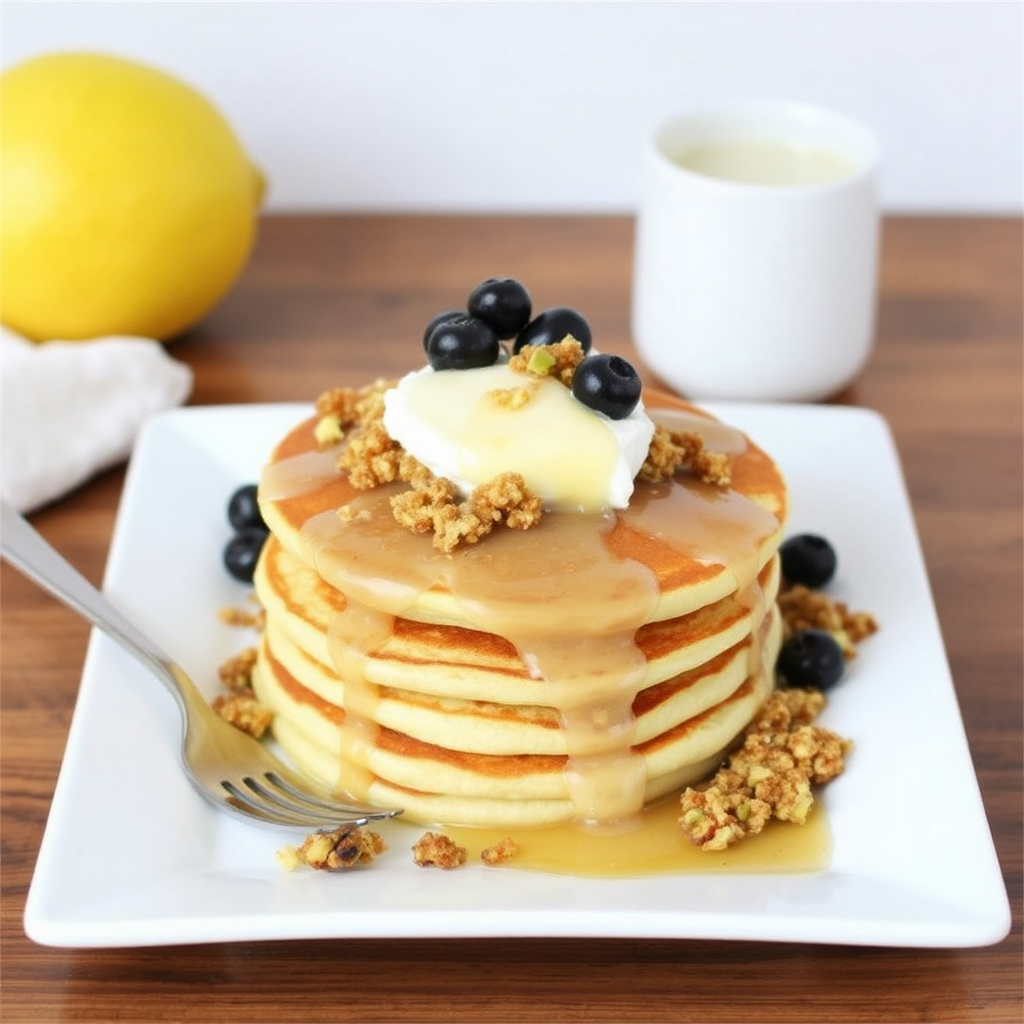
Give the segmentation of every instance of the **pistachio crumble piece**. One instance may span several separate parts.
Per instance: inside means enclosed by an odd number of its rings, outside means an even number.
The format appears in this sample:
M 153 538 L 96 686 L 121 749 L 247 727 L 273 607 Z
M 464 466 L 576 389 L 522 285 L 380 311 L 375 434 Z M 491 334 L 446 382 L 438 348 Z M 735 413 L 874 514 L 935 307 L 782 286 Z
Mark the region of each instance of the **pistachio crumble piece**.
M 721 851 L 748 836 L 759 834 L 771 819 L 804 824 L 815 801 L 812 786 L 825 784 L 843 772 L 853 742 L 823 727 L 811 724 L 826 704 L 821 691 L 792 689 L 775 691 L 745 732 L 742 744 L 705 787 L 687 787 L 680 798 L 680 826 L 685 836 L 704 851 Z
M 672 431 L 657 423 L 646 460 L 638 473 L 638 478 L 648 482 L 657 482 L 668 479 L 681 470 L 688 469 L 704 482 L 721 487 L 727 487 L 731 482 L 731 459 L 727 454 L 708 451 L 700 434 L 693 432 Z
M 525 386 L 516 388 L 494 389 L 486 393 L 487 397 L 498 406 L 510 411 L 515 411 L 526 406 L 533 396 L 536 390 L 536 384 L 532 382 Z
M 562 341 L 550 345 L 536 346 L 526 345 L 509 359 L 509 368 L 515 372 L 535 376 L 553 376 L 567 387 L 571 386 L 573 374 L 585 357 L 582 345 L 572 335 L 567 335 Z
M 373 863 L 376 857 L 388 850 L 386 842 L 377 832 L 354 825 L 344 825 L 334 829 L 319 830 L 307 836 L 299 847 L 288 845 L 278 850 L 276 856 L 284 870 L 293 870 L 302 864 L 317 870 L 335 872 Z
M 509 836 L 505 836 L 498 842 L 491 846 L 484 848 L 480 854 L 481 861 L 490 866 L 495 866 L 509 862 L 517 856 L 519 852 L 518 844 Z
M 233 726 L 257 739 L 261 739 L 273 720 L 273 712 L 260 702 L 249 687 L 234 689 L 230 694 L 216 696 L 211 703 L 212 708 L 223 719 Z
M 434 867 L 449 870 L 463 866 L 466 862 L 468 854 L 465 848 L 456 844 L 452 838 L 443 833 L 428 831 L 421 836 L 412 848 L 415 864 L 420 867 Z
M 252 674 L 257 658 L 257 649 L 249 646 L 225 661 L 218 667 L 218 675 L 222 684 L 230 690 L 236 691 L 251 690 L 252 686 Z

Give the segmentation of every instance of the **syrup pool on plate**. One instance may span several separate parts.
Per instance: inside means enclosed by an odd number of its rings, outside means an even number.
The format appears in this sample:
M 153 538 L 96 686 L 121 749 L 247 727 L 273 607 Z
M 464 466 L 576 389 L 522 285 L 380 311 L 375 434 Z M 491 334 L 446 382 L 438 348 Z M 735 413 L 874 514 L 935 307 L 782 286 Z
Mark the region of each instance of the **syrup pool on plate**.
M 480 852 L 509 835 L 517 845 L 517 853 L 502 868 L 592 877 L 619 877 L 679 873 L 737 873 L 806 872 L 822 870 L 829 864 L 832 846 L 827 814 L 818 803 L 803 826 L 772 821 L 761 835 L 749 837 L 721 852 L 704 851 L 691 844 L 678 827 L 679 800 L 674 796 L 645 809 L 631 828 L 603 833 L 569 823 L 549 828 L 509 830 L 457 827 L 445 827 L 443 831 L 468 851 L 467 863 L 480 863 Z

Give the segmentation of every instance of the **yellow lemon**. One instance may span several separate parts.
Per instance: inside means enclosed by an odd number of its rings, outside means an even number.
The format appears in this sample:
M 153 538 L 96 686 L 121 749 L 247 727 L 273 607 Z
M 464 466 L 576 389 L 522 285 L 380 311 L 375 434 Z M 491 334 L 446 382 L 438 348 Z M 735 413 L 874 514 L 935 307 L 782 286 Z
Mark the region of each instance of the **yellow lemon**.
M 10 328 L 34 340 L 78 340 L 113 334 L 137 335 L 166 340 L 198 322 L 229 290 L 245 265 L 255 240 L 264 183 L 225 118 L 196 90 L 168 74 L 130 60 L 102 54 L 64 53 L 33 58 L 0 74 L 0 319 Z

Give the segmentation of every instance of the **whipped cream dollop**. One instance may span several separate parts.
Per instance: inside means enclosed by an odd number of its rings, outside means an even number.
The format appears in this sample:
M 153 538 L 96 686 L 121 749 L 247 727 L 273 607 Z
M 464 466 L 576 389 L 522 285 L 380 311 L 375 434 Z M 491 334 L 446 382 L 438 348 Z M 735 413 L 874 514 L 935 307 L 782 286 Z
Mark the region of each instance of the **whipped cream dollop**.
M 569 389 L 552 377 L 537 377 L 515 372 L 505 362 L 482 368 L 436 371 L 428 366 L 408 374 L 385 394 L 384 426 L 392 438 L 436 475 L 450 479 L 464 496 L 503 472 L 519 473 L 548 510 L 595 512 L 628 507 L 635 477 L 646 458 L 655 426 L 640 402 L 628 417 L 615 421 L 577 402 Z

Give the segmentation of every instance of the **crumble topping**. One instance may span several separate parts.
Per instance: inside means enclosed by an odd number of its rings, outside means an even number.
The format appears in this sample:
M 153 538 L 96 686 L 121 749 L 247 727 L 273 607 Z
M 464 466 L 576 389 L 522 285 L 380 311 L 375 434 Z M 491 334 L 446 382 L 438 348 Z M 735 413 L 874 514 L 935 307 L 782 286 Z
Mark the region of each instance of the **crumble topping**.
M 218 619 L 225 625 L 251 628 L 260 631 L 265 627 L 265 613 L 254 597 L 252 601 L 254 606 L 252 610 L 234 607 L 225 607 L 218 610 Z
M 257 649 L 253 647 L 248 647 L 219 665 L 218 674 L 221 683 L 231 690 L 238 691 L 252 690 L 252 674 L 257 658 Z
M 573 374 L 585 355 L 581 343 L 570 334 L 559 342 L 551 345 L 536 346 L 526 345 L 509 359 L 509 368 L 516 372 L 539 377 L 553 376 L 567 387 L 571 387 Z
M 689 840 L 705 851 L 720 851 L 748 836 L 760 833 L 771 819 L 803 824 L 815 800 L 812 785 L 823 785 L 843 772 L 845 755 L 852 749 L 852 742 L 825 728 L 811 724 L 825 706 L 825 697 L 819 690 L 776 690 L 745 732 L 742 744 L 704 788 L 688 787 L 680 797 L 680 826 Z
M 421 836 L 412 848 L 415 864 L 420 867 L 435 867 L 448 870 L 463 866 L 467 859 L 467 849 L 458 845 L 450 837 L 442 833 L 428 831 Z
M 361 422 L 350 434 L 348 444 L 341 452 L 337 460 L 337 467 L 347 471 L 351 482 L 356 489 L 365 490 L 397 481 L 404 451 L 388 434 L 381 418 L 376 418 Z
M 707 451 L 702 436 L 694 432 L 672 431 L 657 423 L 647 457 L 638 474 L 638 478 L 650 482 L 659 482 L 670 478 L 683 469 L 690 469 L 699 479 L 716 486 L 727 487 L 731 482 L 731 457 L 724 453 Z
M 856 644 L 877 631 L 879 627 L 874 617 L 869 613 L 861 611 L 850 611 L 846 603 L 831 598 L 825 593 L 809 588 L 802 584 L 793 584 L 784 587 L 778 594 L 777 602 L 783 617 L 784 640 L 798 631 L 808 629 L 820 629 L 829 632 L 839 644 L 847 660 L 856 657 Z
M 318 421 L 329 421 L 322 427 L 318 425 L 317 429 L 325 434 L 325 447 L 340 441 L 346 429 L 356 424 L 380 418 L 383 414 L 384 392 L 392 385 L 389 381 L 379 379 L 371 384 L 357 388 L 340 387 L 327 390 L 318 396 L 315 406 Z M 336 434 L 334 441 L 329 440 L 330 436 Z
M 371 863 L 388 849 L 386 842 L 378 833 L 351 824 L 332 829 L 319 830 L 307 836 L 299 847 L 287 845 L 277 851 L 276 856 L 282 867 L 290 871 L 304 865 L 317 870 L 336 872 Z
M 532 384 L 515 388 L 494 389 L 486 393 L 486 396 L 498 406 L 511 411 L 515 411 L 527 405 L 536 390 L 536 385 Z
M 539 522 L 543 512 L 541 499 L 529 491 L 521 474 L 503 473 L 474 489 L 468 497 L 463 500 L 449 480 L 432 475 L 408 491 L 392 496 L 391 503 L 394 518 L 401 525 L 417 533 L 433 532 L 433 546 L 449 554 L 461 543 L 476 543 L 500 523 L 514 529 L 527 529 Z
M 505 836 L 497 843 L 482 850 L 480 854 L 481 861 L 487 865 L 494 866 L 506 863 L 515 858 L 519 851 L 519 847 L 511 837 Z
M 272 722 L 273 712 L 258 700 L 253 689 L 253 673 L 257 659 L 257 648 L 249 645 L 219 664 L 218 675 L 221 684 L 230 692 L 215 696 L 210 702 L 210 706 L 223 720 L 257 739 L 262 738 Z M 254 599 L 254 609 L 221 608 L 218 614 L 221 621 L 230 626 L 263 630 L 265 623 L 265 612 Z
M 259 702 L 251 688 L 243 687 L 235 690 L 229 694 L 216 696 L 210 704 L 220 717 L 233 726 L 257 739 L 261 739 L 274 718 L 271 710 Z

